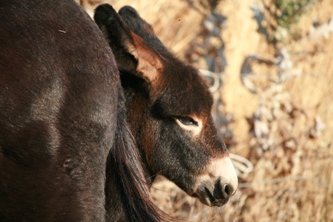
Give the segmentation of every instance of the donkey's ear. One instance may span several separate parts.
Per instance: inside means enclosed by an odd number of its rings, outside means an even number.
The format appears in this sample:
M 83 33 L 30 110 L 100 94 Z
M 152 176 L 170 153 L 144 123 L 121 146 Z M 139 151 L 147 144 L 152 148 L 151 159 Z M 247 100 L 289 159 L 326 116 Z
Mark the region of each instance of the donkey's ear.
M 157 79 L 160 72 L 162 71 L 163 67 L 160 56 L 152 49 L 147 44 L 143 39 L 131 31 L 118 14 L 113 8 L 113 7 L 107 4 L 103 4 L 96 8 L 94 18 L 97 24 L 108 40 L 116 59 L 119 70 L 128 72 L 146 80 L 147 82 L 152 83 Z
M 135 9 L 130 6 L 124 6 L 119 10 L 119 14 L 124 22 L 130 29 L 133 32 L 139 36 L 145 41 L 161 55 L 163 55 L 169 51 L 166 48 L 156 35 L 152 26 L 143 19 L 141 18 L 139 14 Z
M 130 29 L 141 37 L 152 37 L 156 38 L 156 35 L 152 26 L 143 19 L 141 18 L 139 14 L 133 7 L 129 6 L 124 6 L 119 10 L 119 14 L 125 23 Z

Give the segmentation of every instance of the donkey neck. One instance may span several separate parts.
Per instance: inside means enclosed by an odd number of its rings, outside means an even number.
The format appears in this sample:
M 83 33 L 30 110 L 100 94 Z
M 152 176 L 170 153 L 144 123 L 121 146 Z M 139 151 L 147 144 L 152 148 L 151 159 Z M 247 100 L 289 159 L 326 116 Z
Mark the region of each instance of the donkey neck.
M 147 133 L 143 132 L 143 127 L 149 120 L 150 113 L 149 108 L 149 97 L 148 92 L 145 88 L 144 82 L 140 79 L 129 75 L 123 74 L 121 76 L 121 80 L 125 97 L 126 99 L 127 121 L 131 131 L 136 140 L 140 155 L 144 172 L 147 182 L 150 187 L 154 180 L 156 176 L 149 168 L 144 149 L 145 143 L 143 137 L 147 136 Z

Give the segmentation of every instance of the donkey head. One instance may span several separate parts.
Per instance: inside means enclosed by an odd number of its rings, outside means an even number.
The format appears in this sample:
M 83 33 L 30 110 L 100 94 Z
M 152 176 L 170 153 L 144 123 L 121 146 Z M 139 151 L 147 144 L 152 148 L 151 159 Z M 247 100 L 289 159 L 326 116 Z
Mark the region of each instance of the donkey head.
M 158 174 L 165 176 L 176 184 L 191 196 L 198 197 L 202 203 L 211 206 L 220 206 L 226 203 L 231 195 L 236 191 L 238 183 L 236 174 L 232 164 L 225 144 L 219 139 L 211 117 L 212 97 L 207 86 L 196 69 L 181 62 L 170 53 L 156 36 L 151 26 L 142 19 L 134 9 L 128 6 L 122 8 L 118 15 L 110 5 L 102 5 L 96 9 L 95 20 L 102 31 L 106 36 L 115 55 L 125 94 L 128 119 L 132 132 L 136 139 L 147 174 L 151 178 Z

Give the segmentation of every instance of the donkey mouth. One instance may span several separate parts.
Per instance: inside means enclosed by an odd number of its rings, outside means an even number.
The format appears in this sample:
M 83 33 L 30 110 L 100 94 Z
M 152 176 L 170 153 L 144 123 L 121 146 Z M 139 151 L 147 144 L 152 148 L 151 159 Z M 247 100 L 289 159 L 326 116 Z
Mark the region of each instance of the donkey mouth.
M 198 190 L 193 196 L 198 198 L 201 202 L 202 203 L 208 206 L 214 207 L 212 206 L 220 207 L 224 205 L 229 201 L 229 197 L 225 197 L 222 193 L 220 194 L 217 193 L 215 189 L 212 191 L 210 191 L 210 189 L 206 187 L 203 187 L 199 189 Z
M 193 196 L 194 196 L 198 197 L 201 202 L 206 205 L 211 206 L 215 206 L 219 207 L 224 205 L 229 201 L 230 197 L 234 195 L 236 191 L 237 187 L 237 183 L 233 182 L 227 182 L 229 183 L 223 182 L 226 180 L 220 178 L 216 181 L 208 180 L 202 180 L 200 184 L 195 191 Z

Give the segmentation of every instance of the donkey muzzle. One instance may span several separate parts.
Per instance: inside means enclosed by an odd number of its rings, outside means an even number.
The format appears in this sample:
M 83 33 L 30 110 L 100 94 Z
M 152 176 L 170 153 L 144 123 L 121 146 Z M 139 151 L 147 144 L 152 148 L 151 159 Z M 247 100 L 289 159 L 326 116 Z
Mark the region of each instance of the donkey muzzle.
M 202 203 L 211 206 L 221 206 L 227 203 L 231 196 L 235 194 L 238 184 L 238 180 L 236 172 L 231 162 L 230 158 L 227 156 L 221 158 L 212 160 L 208 166 L 206 172 L 198 177 L 196 189 L 193 195 L 199 198 Z

